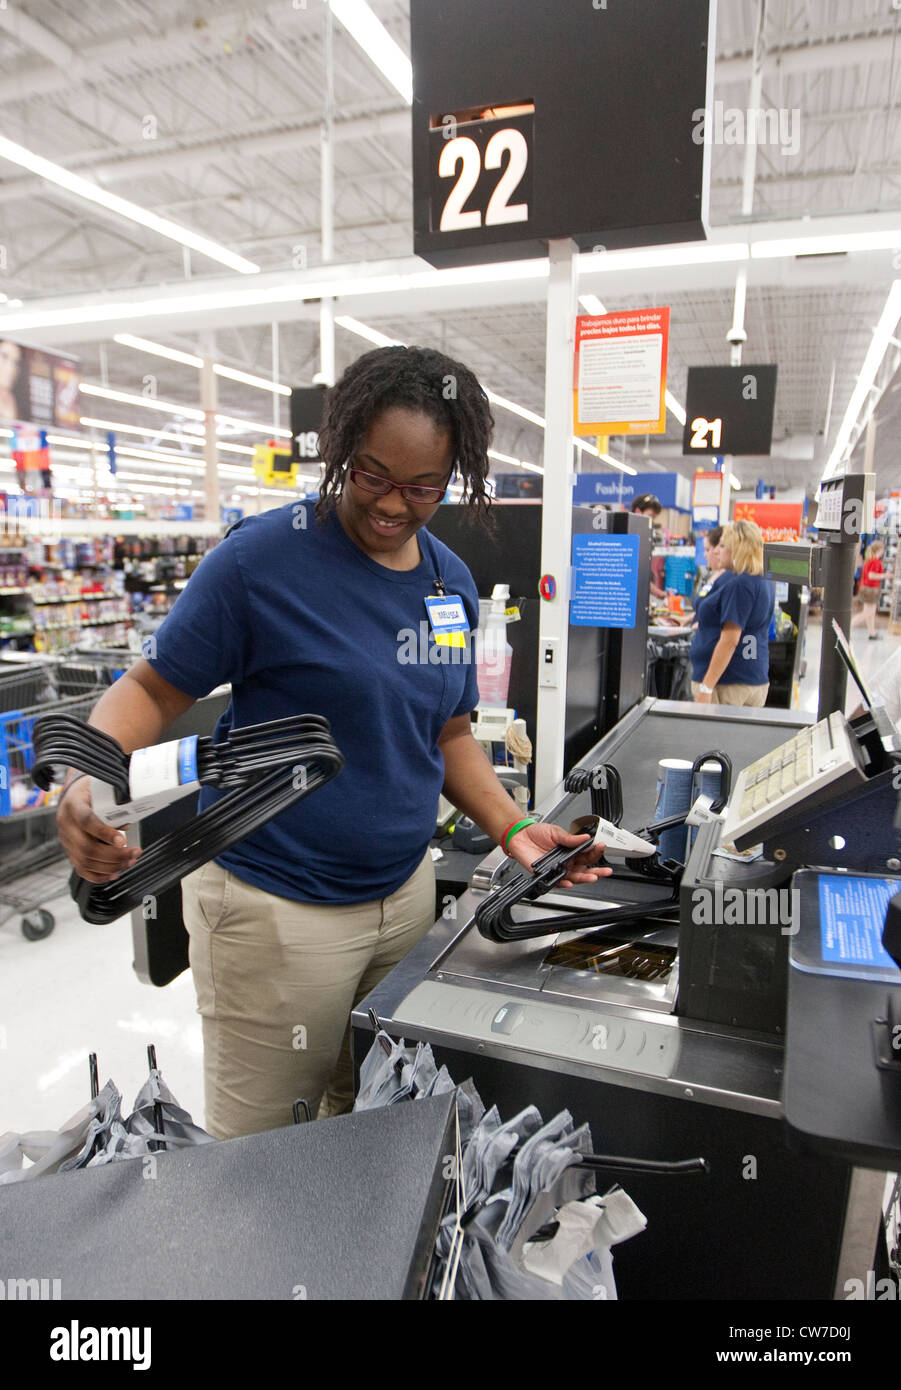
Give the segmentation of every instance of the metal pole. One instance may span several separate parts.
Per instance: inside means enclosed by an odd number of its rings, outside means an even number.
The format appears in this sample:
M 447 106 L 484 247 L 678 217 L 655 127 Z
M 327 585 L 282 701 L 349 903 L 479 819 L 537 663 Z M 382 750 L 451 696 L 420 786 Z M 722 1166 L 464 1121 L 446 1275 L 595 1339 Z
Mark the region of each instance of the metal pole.
M 328 3 L 325 7 L 325 114 L 321 129 L 321 244 L 323 265 L 334 260 L 334 144 L 333 127 L 334 105 L 333 78 L 333 19 L 331 7 Z M 320 311 L 320 374 L 329 386 L 335 382 L 334 300 L 321 300 Z
M 274 387 L 279 384 L 280 366 L 279 341 L 279 326 L 277 321 L 273 321 L 271 328 L 272 362 L 272 378 Z M 277 391 L 273 391 L 273 403 L 272 407 L 273 425 L 276 432 L 280 427 L 280 395 Z
M 557 583 L 555 599 L 541 602 L 539 628 L 539 680 L 537 706 L 535 802 L 545 799 L 563 776 L 569 615 L 569 576 L 571 560 L 572 504 L 570 477 L 572 470 L 572 356 L 576 300 L 575 245 L 569 238 L 549 241 L 550 270 L 547 297 L 545 433 L 541 560 L 541 573 L 553 575 Z M 541 685 L 541 679 L 553 670 L 553 685 Z
M 218 523 L 220 519 L 220 491 L 218 473 L 217 434 L 217 378 L 213 370 L 215 347 L 211 336 L 205 340 L 201 372 L 201 407 L 204 413 L 205 506 L 205 520 Z
M 824 581 L 822 627 L 822 644 L 819 679 L 818 702 L 818 718 L 822 719 L 835 710 L 844 713 L 847 675 L 846 669 L 836 650 L 832 624 L 833 618 L 850 639 L 850 630 L 853 582 L 859 536 L 854 536 L 848 539 L 827 543 L 824 559 Z

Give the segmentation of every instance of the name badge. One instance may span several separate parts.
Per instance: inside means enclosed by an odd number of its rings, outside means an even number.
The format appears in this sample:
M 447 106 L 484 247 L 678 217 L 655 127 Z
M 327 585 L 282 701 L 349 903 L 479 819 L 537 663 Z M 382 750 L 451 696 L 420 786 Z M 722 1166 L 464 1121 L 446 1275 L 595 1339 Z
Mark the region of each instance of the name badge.
M 451 647 L 465 647 L 470 626 L 462 600 L 459 596 L 450 594 L 441 596 L 430 595 L 424 599 L 430 624 L 436 644 Z

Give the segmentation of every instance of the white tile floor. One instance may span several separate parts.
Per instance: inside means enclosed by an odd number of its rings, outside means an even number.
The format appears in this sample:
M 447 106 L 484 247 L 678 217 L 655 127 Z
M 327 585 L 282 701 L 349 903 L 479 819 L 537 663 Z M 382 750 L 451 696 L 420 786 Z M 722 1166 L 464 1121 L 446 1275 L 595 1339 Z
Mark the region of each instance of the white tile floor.
M 132 968 L 131 928 L 128 918 L 106 927 L 85 924 L 67 894 L 50 904 L 57 920 L 56 930 L 43 941 L 29 942 L 20 934 L 18 914 L 0 926 L 0 1131 L 58 1127 L 83 1104 L 89 1095 L 87 1055 L 92 1050 L 98 1053 L 101 1084 L 110 1076 L 123 1092 L 124 1105 L 129 1106 L 146 1076 L 146 1043 L 155 1042 L 159 1064 L 172 1091 L 199 1123 L 203 1123 L 201 1035 L 190 974 L 186 973 L 164 990 L 140 984 Z M 897 636 L 870 643 L 864 629 L 854 629 L 853 642 L 864 677 L 878 668 L 901 641 Z M 815 713 L 821 636 L 819 623 L 812 623 L 807 633 L 807 672 L 801 686 L 801 708 Z M 857 705 L 856 695 L 849 693 L 848 710 Z

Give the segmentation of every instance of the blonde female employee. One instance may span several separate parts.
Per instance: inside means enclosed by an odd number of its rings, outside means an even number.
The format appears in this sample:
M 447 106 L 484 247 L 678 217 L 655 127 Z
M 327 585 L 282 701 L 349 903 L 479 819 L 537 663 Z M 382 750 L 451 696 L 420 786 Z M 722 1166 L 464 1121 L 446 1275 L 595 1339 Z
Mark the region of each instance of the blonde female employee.
M 191 963 L 203 1025 L 206 1127 L 223 1138 L 290 1124 L 293 1100 L 303 1097 L 315 1114 L 337 1114 L 353 1105 L 348 1019 L 353 1008 L 429 929 L 435 918 L 435 885 L 429 847 L 441 790 L 526 868 L 554 846 L 581 843 L 556 825 L 532 823 L 503 788 L 471 731 L 470 713 L 478 701 L 475 664 L 439 662 L 425 598 L 440 592 L 460 596 L 470 629 L 478 625 L 478 594 L 466 566 L 426 529 L 455 472 L 463 479 L 465 504 L 476 517 L 486 513 L 487 452 L 493 424 L 485 392 L 467 367 L 428 349 L 389 347 L 367 353 L 350 366 L 331 393 L 320 441 L 325 467 L 317 506 L 295 503 L 241 521 L 204 559 L 156 635 L 156 656 L 140 660 L 100 699 L 89 722 L 115 736 L 127 752 L 156 742 L 176 716 L 223 681 L 231 683 L 231 703 L 216 732 L 306 712 L 325 715 L 346 762 L 336 779 L 182 881 Z M 59 836 L 76 870 L 91 882 L 106 883 L 141 853 L 92 814 L 87 777 L 65 789 L 58 813 Z M 599 845 L 574 859 L 567 883 L 591 882 L 609 870 L 592 867 L 602 851 Z M 419 661 L 409 661 L 410 633 L 424 635 Z M 201 809 L 216 799 L 215 789 L 203 790 Z
M 738 521 L 724 526 L 718 553 L 725 572 L 698 607 L 698 627 L 691 644 L 692 692 L 695 702 L 753 706 L 765 705 L 769 682 L 769 628 L 774 609 L 775 593 L 773 583 L 763 578 L 763 536 L 754 522 Z

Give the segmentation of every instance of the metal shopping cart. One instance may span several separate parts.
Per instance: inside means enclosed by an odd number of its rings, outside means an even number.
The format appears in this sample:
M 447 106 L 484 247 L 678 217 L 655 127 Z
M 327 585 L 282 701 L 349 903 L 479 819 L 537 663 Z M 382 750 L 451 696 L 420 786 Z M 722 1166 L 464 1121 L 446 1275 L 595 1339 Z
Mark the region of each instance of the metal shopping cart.
M 60 697 L 74 696 L 93 691 L 96 698 L 132 665 L 138 653 L 125 649 L 77 646 L 68 650 L 61 661 L 56 676 L 56 687 Z
M 0 925 L 20 913 L 22 931 L 29 941 L 49 936 L 56 921 L 44 904 L 66 894 L 70 867 L 56 838 L 55 817 L 58 788 L 47 793 L 36 787 L 30 775 L 33 762 L 33 733 L 35 721 L 50 713 L 64 713 L 86 722 L 98 695 L 96 686 L 88 693 L 0 713 L 0 831 L 5 843 L 12 837 L 11 832 L 20 825 L 23 830 L 22 845 L 4 853 L 0 867 Z
M 0 713 L 5 713 L 33 705 L 52 701 L 59 697 L 54 677 L 58 663 L 55 659 L 41 658 L 33 662 L 14 664 L 0 661 Z

